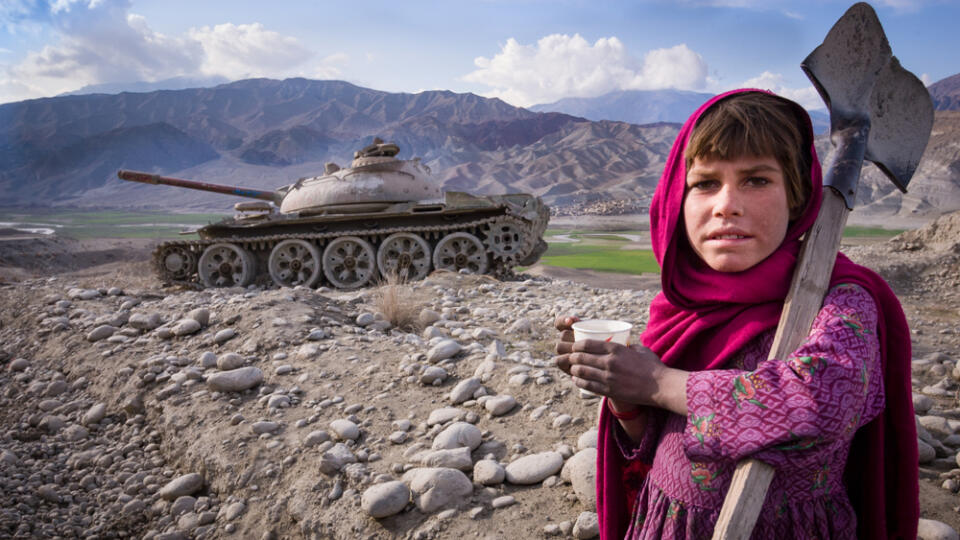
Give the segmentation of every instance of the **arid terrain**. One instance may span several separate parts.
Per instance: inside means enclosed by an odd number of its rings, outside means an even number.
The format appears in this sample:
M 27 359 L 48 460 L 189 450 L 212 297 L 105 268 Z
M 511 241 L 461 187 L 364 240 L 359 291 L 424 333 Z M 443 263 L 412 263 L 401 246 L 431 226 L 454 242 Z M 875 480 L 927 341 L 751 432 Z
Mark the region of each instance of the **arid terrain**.
M 660 282 L 653 276 L 623 276 L 535 266 L 512 281 L 439 272 L 413 285 L 340 292 L 324 288 L 192 290 L 160 287 L 149 266 L 150 242 L 26 237 L 7 231 L 0 238 L 0 537 L 173 538 L 590 538 L 596 531 L 591 487 L 596 399 L 585 398 L 552 363 L 553 319 L 559 313 L 630 320 L 640 329 Z M 851 257 L 880 271 L 901 298 L 913 331 L 915 401 L 921 432 L 921 512 L 960 531 L 958 360 L 960 345 L 960 212 L 888 241 L 845 249 Z

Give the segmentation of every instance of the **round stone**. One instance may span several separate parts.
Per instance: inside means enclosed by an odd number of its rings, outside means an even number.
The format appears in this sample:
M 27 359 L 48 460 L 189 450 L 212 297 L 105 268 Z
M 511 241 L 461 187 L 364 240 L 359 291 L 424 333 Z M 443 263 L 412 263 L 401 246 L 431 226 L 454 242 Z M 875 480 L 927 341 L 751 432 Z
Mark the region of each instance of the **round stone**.
M 330 428 L 336 436 L 338 438 L 342 440 L 355 440 L 359 437 L 360 433 L 359 427 L 354 423 L 345 419 L 340 419 L 330 422 Z
M 525 485 L 538 483 L 560 471 L 563 464 L 563 457 L 557 452 L 552 451 L 524 456 L 507 465 L 505 472 L 507 481 L 514 484 Z
M 402 481 L 390 481 L 372 486 L 365 491 L 361 497 L 361 508 L 369 515 L 377 519 L 393 515 L 403 510 L 410 499 L 410 490 Z
M 176 478 L 165 485 L 158 493 L 161 498 L 169 501 L 173 501 L 182 496 L 191 495 L 201 489 L 203 485 L 203 478 L 197 473 L 190 473 Z
M 207 384 L 210 389 L 214 391 L 227 392 L 237 392 L 249 389 L 255 387 L 263 382 L 263 374 L 260 369 L 252 366 L 249 366 L 212 374 L 207 379 Z

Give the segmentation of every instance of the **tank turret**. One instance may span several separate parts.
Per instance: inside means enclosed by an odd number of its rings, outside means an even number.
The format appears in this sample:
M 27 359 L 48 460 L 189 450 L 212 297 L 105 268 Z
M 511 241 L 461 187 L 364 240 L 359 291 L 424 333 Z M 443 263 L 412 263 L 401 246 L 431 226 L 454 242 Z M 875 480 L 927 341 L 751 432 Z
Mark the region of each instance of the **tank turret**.
M 273 191 L 198 182 L 133 171 L 118 171 L 118 177 L 128 181 L 169 185 L 261 200 L 235 204 L 238 215 L 198 229 L 200 240 L 164 242 L 153 254 L 159 277 L 166 282 L 197 282 L 210 287 L 238 286 L 271 281 L 282 286 L 315 286 L 323 279 L 334 287 L 348 289 L 364 286 L 378 278 L 394 275 L 407 280 L 421 279 L 434 269 L 507 275 L 515 265 L 533 265 L 547 248 L 542 238 L 550 212 L 539 198 L 525 194 L 477 196 L 459 192 L 442 192 L 431 179 L 429 169 L 419 159 L 397 160 L 398 145 L 374 139 L 373 143 L 356 152 L 349 168 L 327 163 L 321 176 L 304 178 Z

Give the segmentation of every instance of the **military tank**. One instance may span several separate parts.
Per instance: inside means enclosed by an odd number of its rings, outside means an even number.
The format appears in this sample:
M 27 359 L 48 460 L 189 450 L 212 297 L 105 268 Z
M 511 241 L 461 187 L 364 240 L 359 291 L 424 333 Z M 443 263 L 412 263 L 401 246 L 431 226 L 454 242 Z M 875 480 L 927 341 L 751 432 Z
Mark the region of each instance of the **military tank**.
M 392 276 L 405 280 L 422 280 L 433 268 L 504 276 L 516 265 L 533 265 L 547 248 L 542 236 L 549 218 L 549 208 L 537 197 L 526 194 L 478 196 L 460 192 L 443 192 L 430 179 L 430 169 L 418 159 L 398 160 L 399 146 L 375 138 L 372 144 L 356 152 L 349 168 L 327 162 L 323 175 L 304 178 L 273 191 L 198 182 L 121 169 L 117 177 L 129 181 L 158 184 L 229 194 L 258 200 L 235 204 L 236 215 L 198 229 L 199 240 L 166 241 L 154 250 L 154 263 L 159 278 L 166 283 L 198 283 L 208 287 L 246 286 L 252 283 L 315 287 L 323 282 L 339 289 L 355 289 Z

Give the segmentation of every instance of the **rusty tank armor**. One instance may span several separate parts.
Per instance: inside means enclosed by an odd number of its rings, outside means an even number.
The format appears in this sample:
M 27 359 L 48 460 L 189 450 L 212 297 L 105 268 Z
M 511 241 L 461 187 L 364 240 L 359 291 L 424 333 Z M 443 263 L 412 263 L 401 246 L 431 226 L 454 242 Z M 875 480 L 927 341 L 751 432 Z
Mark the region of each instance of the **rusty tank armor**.
M 533 265 L 547 248 L 542 236 L 549 220 L 549 208 L 537 197 L 527 194 L 477 196 L 459 192 L 442 192 L 430 178 L 430 170 L 419 159 L 397 160 L 398 145 L 375 139 L 372 144 L 356 152 L 349 168 L 327 162 L 323 175 L 303 178 L 291 185 L 268 191 L 190 181 L 131 171 L 118 171 L 119 179 L 195 189 L 259 199 L 235 204 L 236 216 L 197 229 L 200 240 L 163 242 L 154 252 L 154 263 L 161 281 L 198 283 L 208 287 L 246 286 L 252 283 L 313 287 L 323 283 L 342 289 L 355 289 L 392 276 L 405 280 L 420 280 L 433 269 L 505 275 L 516 265 Z

